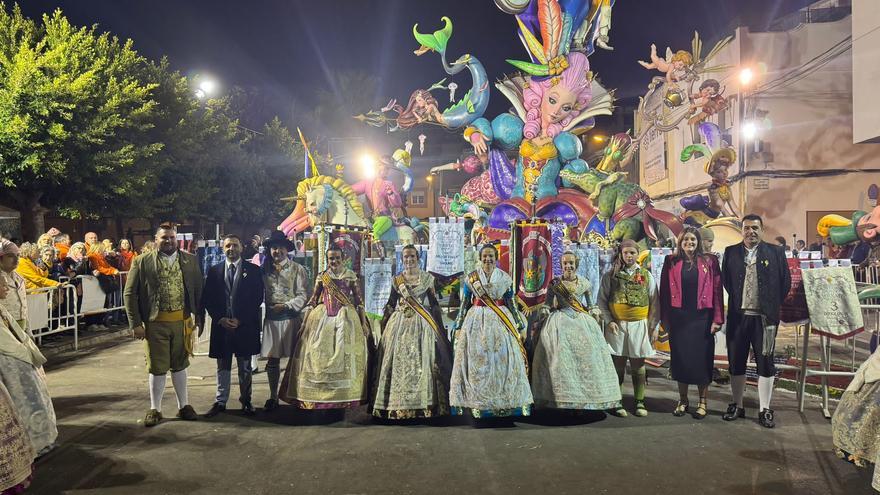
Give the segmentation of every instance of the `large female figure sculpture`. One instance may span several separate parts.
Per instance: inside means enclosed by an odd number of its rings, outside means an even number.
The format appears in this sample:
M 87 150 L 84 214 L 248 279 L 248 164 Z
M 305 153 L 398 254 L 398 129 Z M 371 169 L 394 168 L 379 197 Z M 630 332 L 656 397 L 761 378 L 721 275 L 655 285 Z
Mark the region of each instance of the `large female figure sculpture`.
M 534 216 L 563 221 L 573 226 L 579 225 L 585 212 L 591 212 L 595 209 L 583 193 L 558 187 L 560 170 L 582 173 L 588 169 L 587 163 L 579 157 L 582 151 L 582 144 L 577 136 L 593 126 L 593 116 L 601 114 L 610 115 L 612 97 L 593 77 L 586 53 L 569 50 L 575 36 L 571 26 L 580 26 L 586 17 L 582 2 L 565 2 L 564 8 L 556 1 L 532 2 L 528 8 L 517 15 L 521 36 L 529 50 L 532 62 L 508 61 L 531 77 L 511 76 L 495 86 L 512 102 L 517 115 L 503 114 L 490 121 L 484 118 L 477 119 L 465 129 L 464 136 L 472 145 L 476 154 L 489 164 L 490 169 L 506 165 L 497 157 L 505 151 L 518 150 L 515 175 L 505 183 L 502 179 L 493 185 L 502 202 L 494 208 L 489 220 L 489 227 L 507 230 L 511 221 Z M 533 31 L 539 29 L 542 41 L 538 41 Z M 498 178 L 511 177 L 500 172 Z

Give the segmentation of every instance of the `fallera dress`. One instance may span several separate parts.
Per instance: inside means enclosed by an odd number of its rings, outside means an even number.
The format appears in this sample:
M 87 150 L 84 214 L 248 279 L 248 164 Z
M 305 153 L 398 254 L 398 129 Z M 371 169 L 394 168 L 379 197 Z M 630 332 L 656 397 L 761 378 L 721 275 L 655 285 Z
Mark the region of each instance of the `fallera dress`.
M 464 414 L 469 411 L 474 418 L 517 416 L 526 416 L 530 414 L 533 399 L 527 376 L 525 352 L 522 346 L 522 336 L 517 333 L 515 317 L 510 310 L 513 293 L 511 276 L 499 269 L 494 269 L 489 279 L 483 270 L 479 269 L 468 276 L 464 288 L 462 311 L 466 311 L 463 321 L 453 337 L 454 359 L 450 390 L 450 402 L 453 414 Z M 485 290 L 483 298 L 479 297 L 481 290 Z M 493 306 L 503 315 L 504 319 L 496 312 Z M 510 323 L 513 328 L 509 328 L 504 320 Z
M 434 290 L 434 276 L 420 270 L 418 282 L 414 285 L 407 284 L 401 274 L 395 277 L 390 298 L 385 313 L 382 335 L 378 351 L 379 369 L 372 414 L 377 417 L 393 419 L 426 418 L 449 414 L 448 392 L 452 361 L 449 342 L 438 311 L 437 299 Z
M 289 363 L 280 398 L 303 409 L 335 409 L 356 407 L 367 401 L 367 377 L 369 350 L 367 334 L 358 315 L 357 308 L 362 302 L 357 288 L 357 276 L 350 269 L 346 269 L 338 276 L 328 270 L 318 278 L 312 302 L 322 301 L 307 314 L 301 335 L 297 338 L 293 356 Z
M 585 303 L 589 299 L 590 281 L 578 275 L 576 280 L 568 281 L 557 278 L 552 281 L 548 302 L 551 312 L 539 334 L 534 351 L 532 375 L 532 391 L 536 407 L 565 409 L 603 410 L 621 407 L 621 394 L 617 376 L 611 356 L 611 350 L 596 319 L 589 312 Z

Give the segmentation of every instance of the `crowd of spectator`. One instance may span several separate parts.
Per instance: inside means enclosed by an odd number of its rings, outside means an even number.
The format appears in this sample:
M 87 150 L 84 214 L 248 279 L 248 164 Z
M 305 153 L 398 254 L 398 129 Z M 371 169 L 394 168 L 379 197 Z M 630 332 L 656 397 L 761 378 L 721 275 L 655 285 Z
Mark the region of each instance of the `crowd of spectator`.
M 6 240 L 10 244 L 16 247 L 16 254 L 6 253 L 4 267 L 5 276 L 3 281 L 10 290 L 10 294 L 18 294 L 18 284 L 23 285 L 23 292 L 32 292 L 66 283 L 74 286 L 77 297 L 77 305 L 70 301 L 64 302 L 64 291 L 58 291 L 52 303 L 58 313 L 63 313 L 79 307 L 82 300 L 82 276 L 90 275 L 97 278 L 99 286 L 108 297 L 107 304 L 118 302 L 109 300 L 110 296 L 118 292 L 124 280 L 124 273 L 130 269 L 133 260 L 138 253 L 129 239 L 121 239 L 117 242 L 108 238 L 100 240 L 95 232 L 87 232 L 81 241 L 73 242 L 70 235 L 51 228 L 34 242 L 24 242 L 19 245 Z M 122 318 L 122 311 L 88 316 L 81 319 L 81 324 L 92 330 L 104 330 L 113 318 Z M 148 252 L 156 248 L 151 241 L 144 244 L 140 252 Z

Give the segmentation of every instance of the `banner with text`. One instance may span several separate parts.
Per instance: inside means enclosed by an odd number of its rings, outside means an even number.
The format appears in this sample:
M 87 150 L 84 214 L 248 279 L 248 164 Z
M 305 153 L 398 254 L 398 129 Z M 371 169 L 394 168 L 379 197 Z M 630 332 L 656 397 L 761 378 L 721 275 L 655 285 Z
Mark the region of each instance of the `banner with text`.
M 429 249 L 427 265 L 427 271 L 447 277 L 464 272 L 464 239 L 465 233 L 464 218 L 441 218 L 430 217 L 429 222 Z
M 828 267 L 802 270 L 803 285 L 813 331 L 837 339 L 845 339 L 864 330 L 863 319 L 852 269 L 847 267 Z
M 390 296 L 392 284 L 392 260 L 388 259 L 374 258 L 366 258 L 363 265 L 364 273 L 365 312 L 370 316 L 376 318 L 381 318 L 384 312 L 384 308 L 387 303 Z

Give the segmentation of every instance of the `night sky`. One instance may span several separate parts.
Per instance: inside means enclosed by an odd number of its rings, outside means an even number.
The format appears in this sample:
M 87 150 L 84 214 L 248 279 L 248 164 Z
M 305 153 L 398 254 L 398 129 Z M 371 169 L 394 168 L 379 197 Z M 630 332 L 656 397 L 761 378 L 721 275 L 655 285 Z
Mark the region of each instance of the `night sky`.
M 333 73 L 358 69 L 381 77 L 378 93 L 362 95 L 379 108 L 392 97 L 405 101 L 413 89 L 425 87 L 445 76 L 435 53 L 416 57 L 411 53 L 417 46 L 410 30 L 416 22 L 425 33 L 441 27 L 440 16 L 451 16 L 455 27 L 448 51 L 450 61 L 466 52 L 477 56 L 484 63 L 492 80 L 511 69 L 504 58 L 526 59 L 525 51 L 516 37 L 514 18 L 498 10 L 491 0 L 430 1 L 426 0 L 250 0 L 83 0 L 61 1 L 26 0 L 21 7 L 27 16 L 35 17 L 60 7 L 75 25 L 99 24 L 99 28 L 133 40 L 138 51 L 151 59 L 167 56 L 173 67 L 188 75 L 211 74 L 224 86 L 237 85 L 262 93 L 285 122 L 295 123 L 298 112 L 307 111 L 317 88 L 333 88 Z M 614 10 L 611 35 L 612 52 L 598 50 L 591 59 L 592 68 L 607 86 L 618 89 L 618 98 L 641 94 L 653 74 L 636 65 L 636 60 L 648 58 L 650 43 L 655 42 L 662 53 L 666 46 L 689 49 L 694 29 L 699 31 L 709 45 L 741 23 L 761 31 L 775 17 L 812 3 L 806 0 L 618 0 Z M 504 99 L 494 92 L 488 115 L 506 110 Z M 461 88 L 471 84 L 465 71 L 455 79 Z

